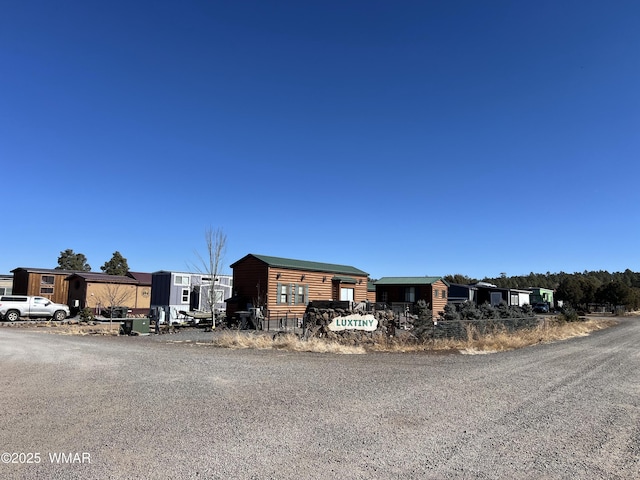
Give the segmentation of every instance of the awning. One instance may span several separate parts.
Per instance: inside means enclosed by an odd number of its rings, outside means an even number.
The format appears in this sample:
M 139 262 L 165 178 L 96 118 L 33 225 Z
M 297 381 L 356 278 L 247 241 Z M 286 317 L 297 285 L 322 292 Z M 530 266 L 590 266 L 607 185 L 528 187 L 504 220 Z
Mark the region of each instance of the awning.
M 331 281 L 342 283 L 353 284 L 357 284 L 358 282 L 355 278 L 344 276 L 334 276 Z

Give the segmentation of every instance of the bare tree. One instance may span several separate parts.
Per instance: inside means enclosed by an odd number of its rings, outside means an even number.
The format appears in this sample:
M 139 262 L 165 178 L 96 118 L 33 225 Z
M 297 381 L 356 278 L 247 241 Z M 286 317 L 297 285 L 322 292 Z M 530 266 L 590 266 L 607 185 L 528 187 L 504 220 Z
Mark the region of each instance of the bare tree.
M 221 228 L 214 229 L 209 226 L 205 231 L 206 254 L 203 257 L 197 250 L 195 253 L 198 259 L 197 263 L 194 267 L 199 273 L 207 275 L 210 279 L 210 283 L 202 285 L 201 292 L 203 288 L 211 311 L 212 328 L 216 327 L 215 318 L 216 288 L 215 288 L 218 277 L 221 273 L 222 265 L 226 251 L 226 245 L 227 237 Z
M 114 312 L 114 308 L 118 306 L 128 306 L 129 302 L 134 300 L 135 291 L 130 288 L 133 285 L 118 283 L 106 283 L 102 291 L 96 298 L 100 304 L 108 307 L 110 311 L 110 328 L 112 328 L 112 324 Z

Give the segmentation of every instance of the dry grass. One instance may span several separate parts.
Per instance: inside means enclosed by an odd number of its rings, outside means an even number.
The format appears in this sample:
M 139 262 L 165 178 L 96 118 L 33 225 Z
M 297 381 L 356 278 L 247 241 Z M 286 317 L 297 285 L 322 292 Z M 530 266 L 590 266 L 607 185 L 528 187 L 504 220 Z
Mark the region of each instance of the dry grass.
M 479 336 L 472 332 L 470 336 L 471 340 L 467 341 L 460 350 L 463 353 L 496 352 L 516 349 L 543 343 L 549 343 L 587 335 L 594 331 L 605 329 L 616 324 L 615 320 L 609 319 L 590 319 L 582 322 L 571 322 L 567 323 L 549 322 L 532 329 L 526 329 L 512 333 L 504 332 L 497 332 L 483 336 Z
M 80 324 L 60 324 L 52 322 L 40 322 L 32 324 L 23 324 L 23 328 L 43 328 L 48 333 L 64 335 L 92 335 L 115 336 L 119 335 L 120 324 L 115 322 L 112 324 L 101 324 L 91 325 L 79 323 Z
M 521 330 L 516 332 L 496 331 L 490 334 L 480 335 L 470 326 L 467 332 L 468 340 L 437 339 L 432 341 L 418 342 L 407 339 L 390 338 L 382 336 L 365 346 L 357 345 L 346 345 L 342 343 L 319 338 L 303 340 L 293 335 L 275 336 L 257 335 L 238 332 L 221 334 L 212 341 L 214 346 L 237 349 L 273 349 L 297 352 L 310 352 L 344 354 L 362 354 L 368 352 L 459 352 L 465 354 L 485 354 L 516 349 L 538 344 L 559 341 L 575 337 L 587 335 L 591 332 L 606 328 L 616 324 L 614 319 L 591 319 L 583 322 L 564 323 L 548 322 L 536 328 Z
M 458 351 L 464 354 L 484 354 L 512 350 L 538 344 L 560 341 L 576 337 L 589 335 L 591 332 L 607 328 L 615 324 L 615 320 L 609 319 L 592 319 L 581 322 L 561 323 L 550 321 L 531 329 L 525 329 L 512 332 L 497 330 L 491 333 L 479 335 L 473 326 L 467 326 L 467 340 L 440 339 L 412 346 L 411 351 Z
M 214 346 L 236 349 L 273 349 L 297 352 L 309 352 L 343 354 L 363 354 L 367 352 L 363 346 L 344 345 L 336 342 L 328 342 L 322 339 L 314 338 L 307 340 L 302 340 L 294 335 L 278 335 L 274 337 L 263 335 L 256 335 L 237 332 L 231 333 L 224 332 L 212 340 Z

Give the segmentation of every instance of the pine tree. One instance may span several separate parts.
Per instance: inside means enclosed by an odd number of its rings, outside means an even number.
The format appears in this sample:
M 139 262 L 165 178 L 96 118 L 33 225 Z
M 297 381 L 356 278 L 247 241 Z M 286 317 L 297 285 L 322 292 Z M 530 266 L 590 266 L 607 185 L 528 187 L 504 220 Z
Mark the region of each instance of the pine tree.
M 129 267 L 126 259 L 121 255 L 119 251 L 116 251 L 110 260 L 100 267 L 103 272 L 109 275 L 125 275 L 129 271 Z
M 87 271 L 87 272 L 91 270 L 91 266 L 87 263 L 87 259 L 84 254 L 80 253 L 76 253 L 71 249 L 67 249 L 64 251 L 60 252 L 60 255 L 58 259 L 58 266 L 54 268 L 60 270 L 83 271 Z

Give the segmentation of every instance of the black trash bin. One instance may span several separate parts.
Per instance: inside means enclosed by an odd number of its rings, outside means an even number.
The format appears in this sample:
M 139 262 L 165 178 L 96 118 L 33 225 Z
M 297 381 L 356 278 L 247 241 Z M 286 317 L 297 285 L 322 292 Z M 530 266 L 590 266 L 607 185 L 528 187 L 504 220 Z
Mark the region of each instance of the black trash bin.
M 128 307 L 124 306 L 114 306 L 104 312 L 104 316 L 108 318 L 126 318 L 128 313 Z

